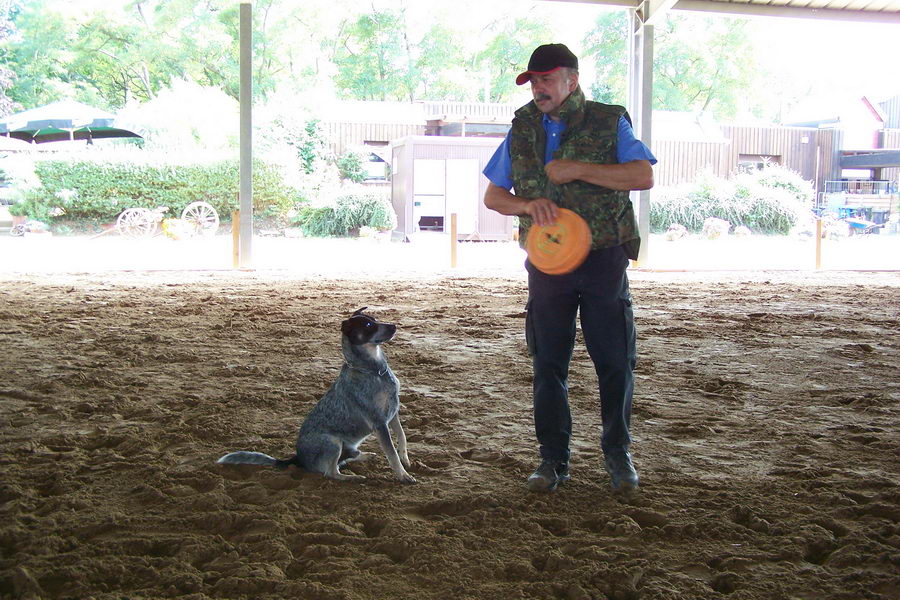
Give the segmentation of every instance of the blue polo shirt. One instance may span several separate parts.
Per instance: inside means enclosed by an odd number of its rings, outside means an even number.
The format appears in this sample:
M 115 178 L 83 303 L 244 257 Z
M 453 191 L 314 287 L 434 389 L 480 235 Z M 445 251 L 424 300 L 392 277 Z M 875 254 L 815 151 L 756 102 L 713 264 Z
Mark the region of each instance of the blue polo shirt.
M 617 133 L 617 159 L 620 164 L 637 160 L 647 160 L 652 164 L 656 164 L 657 160 L 646 145 L 635 137 L 632 125 L 623 117 L 619 117 Z M 502 144 L 498 147 L 482 173 L 494 184 L 508 190 L 512 188 L 513 184 L 511 177 L 511 160 L 509 148 L 510 133 L 508 133 Z M 554 121 L 545 114 L 542 120 L 547 137 L 547 141 L 545 149 L 545 164 L 553 159 L 553 155 L 559 147 L 561 137 L 567 125 L 562 121 Z

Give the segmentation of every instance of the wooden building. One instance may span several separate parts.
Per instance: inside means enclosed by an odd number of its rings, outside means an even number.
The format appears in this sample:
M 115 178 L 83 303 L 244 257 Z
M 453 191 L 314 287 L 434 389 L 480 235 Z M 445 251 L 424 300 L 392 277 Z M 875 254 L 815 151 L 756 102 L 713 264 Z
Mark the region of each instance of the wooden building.
M 464 240 L 510 240 L 513 233 L 513 219 L 485 208 L 482 201 L 488 181 L 481 173 L 502 140 L 495 137 L 408 136 L 393 143 L 392 177 L 392 203 L 399 222 L 393 234 L 394 239 L 406 240 L 423 231 L 435 231 L 450 232 L 450 215 L 456 213 L 458 238 Z
M 839 131 L 797 127 L 718 125 L 697 114 L 655 111 L 654 116 L 654 140 L 652 150 L 659 160 L 655 170 L 656 185 L 665 186 L 690 181 L 699 171 L 708 170 L 719 176 L 728 176 L 743 165 L 767 160 L 793 169 L 822 189 L 824 181 L 836 178 L 834 156 Z M 508 105 L 446 102 L 391 103 L 338 102 L 321 122 L 331 137 L 334 152 L 339 155 L 348 149 L 368 146 L 385 147 L 407 136 L 474 137 L 503 137 L 508 130 L 515 107 Z
M 488 181 L 480 173 L 509 128 L 516 106 L 451 102 L 336 102 L 321 122 L 331 137 L 336 155 L 350 148 L 376 148 L 380 157 L 391 157 L 391 196 L 399 221 L 395 237 L 406 238 L 420 231 L 446 231 L 450 213 L 457 213 L 460 239 L 510 239 L 514 221 L 483 208 L 482 199 Z M 790 168 L 815 185 L 819 205 L 826 206 L 826 187 L 844 179 L 841 172 L 849 158 L 843 146 L 859 132 L 845 131 L 837 119 L 798 126 L 719 125 L 704 115 L 654 111 L 652 150 L 659 160 L 654 170 L 657 189 L 691 181 L 702 171 L 726 178 L 740 169 L 770 163 Z M 866 101 L 883 118 L 883 127 L 875 137 L 868 135 L 874 148 L 900 149 L 900 96 L 877 106 Z M 886 164 L 872 171 L 872 178 L 896 183 L 900 174 L 900 165 Z

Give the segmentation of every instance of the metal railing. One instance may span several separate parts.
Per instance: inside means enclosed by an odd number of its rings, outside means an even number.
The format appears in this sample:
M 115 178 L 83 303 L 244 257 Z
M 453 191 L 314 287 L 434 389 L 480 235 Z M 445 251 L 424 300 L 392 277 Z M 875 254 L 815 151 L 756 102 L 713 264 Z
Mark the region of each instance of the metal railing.
M 883 195 L 887 195 L 896 191 L 891 187 L 893 182 L 884 180 L 842 180 L 838 181 L 826 181 L 824 194 L 835 194 L 839 193 L 850 194 Z

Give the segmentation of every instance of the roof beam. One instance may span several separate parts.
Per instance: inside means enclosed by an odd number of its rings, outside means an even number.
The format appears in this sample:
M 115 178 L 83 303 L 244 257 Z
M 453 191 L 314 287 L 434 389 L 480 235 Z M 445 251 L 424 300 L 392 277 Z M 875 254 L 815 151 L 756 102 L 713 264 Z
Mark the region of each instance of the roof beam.
M 669 10 L 674 7 L 679 0 L 645 0 L 637 10 L 639 16 L 645 25 L 653 25 L 658 23 L 664 19 Z
M 584 4 L 594 4 L 600 6 L 617 6 L 636 9 L 642 3 L 641 0 L 549 0 L 547 1 L 562 2 L 570 2 Z
M 887 168 L 900 166 L 900 150 L 887 150 L 883 151 L 874 151 L 870 153 L 851 155 L 844 155 L 840 157 L 840 164 L 841 168 L 858 168 L 862 169 L 869 168 Z
M 666 9 L 725 14 L 770 17 L 779 17 L 815 20 L 852 21 L 861 22 L 888 23 L 900 24 L 900 10 L 861 10 L 830 8 L 821 8 L 767 4 L 755 4 L 746 0 L 735 2 L 724 0 L 676 0 L 672 3 L 668 0 L 549 0 L 559 2 L 574 2 L 604 6 L 616 6 L 636 9 L 645 14 L 641 15 L 645 22 L 652 23 L 646 19 L 654 19 L 664 17 Z M 647 11 L 647 5 L 655 3 L 658 7 L 650 6 Z
M 736 3 L 713 0 L 679 0 L 672 9 L 677 10 L 693 11 L 740 15 L 774 17 L 795 18 L 813 20 L 827 20 L 850 21 L 886 23 L 895 23 L 900 24 L 900 11 L 882 11 L 816 8 L 745 3 Z

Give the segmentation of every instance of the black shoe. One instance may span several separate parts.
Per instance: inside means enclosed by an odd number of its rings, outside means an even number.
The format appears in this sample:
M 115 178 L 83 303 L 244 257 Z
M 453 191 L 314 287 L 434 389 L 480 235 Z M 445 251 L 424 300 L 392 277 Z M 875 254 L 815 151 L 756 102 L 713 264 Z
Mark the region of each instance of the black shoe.
M 545 459 L 533 474 L 528 478 L 527 483 L 528 488 L 532 491 L 549 492 L 555 490 L 558 485 L 570 479 L 568 464 L 564 462 L 549 460 Z
M 633 491 L 637 489 L 639 485 L 639 477 L 633 465 L 630 453 L 623 450 L 609 452 L 605 457 L 605 467 L 610 477 L 613 490 L 617 492 L 624 492 Z

